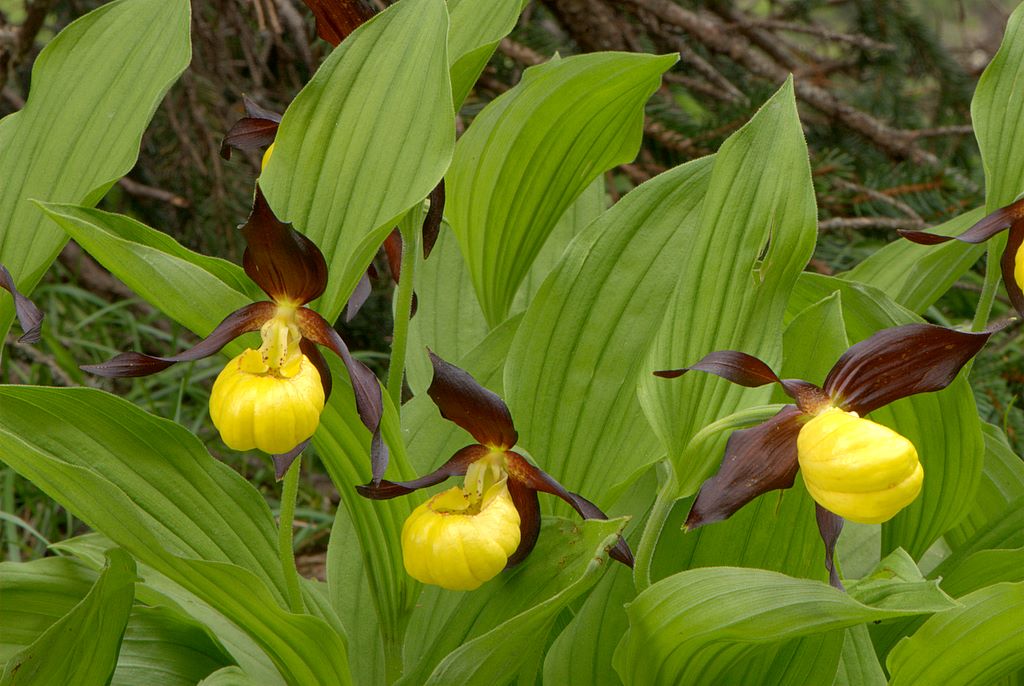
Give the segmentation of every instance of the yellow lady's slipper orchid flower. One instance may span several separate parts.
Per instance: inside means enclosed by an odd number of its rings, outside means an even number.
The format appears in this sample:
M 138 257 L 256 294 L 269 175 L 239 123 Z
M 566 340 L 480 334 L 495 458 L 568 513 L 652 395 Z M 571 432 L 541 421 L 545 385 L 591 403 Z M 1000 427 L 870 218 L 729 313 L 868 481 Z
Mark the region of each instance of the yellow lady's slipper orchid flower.
M 912 324 L 883 330 L 847 350 L 830 371 L 821 387 L 800 379 L 780 379 L 765 362 L 739 351 L 713 351 L 689 368 L 654 372 L 669 379 L 693 370 L 714 374 L 748 388 L 777 383 L 796 401 L 762 424 L 732 433 L 718 473 L 702 484 L 685 523 L 688 530 L 727 518 L 763 492 L 793 487 L 797 470 L 802 469 L 805 487 L 816 502 L 816 518 L 826 553 L 825 562 L 832 585 L 843 588 L 834 563 L 834 549 L 845 518 L 862 523 L 883 523 L 917 498 L 925 476 L 913 443 L 895 431 L 862 417 L 900 398 L 943 389 L 951 383 L 965 364 L 978 353 L 993 332 L 968 333 L 926 324 Z
M 246 273 L 271 299 L 243 307 L 225 318 L 209 336 L 192 348 L 172 357 L 156 357 L 132 352 L 120 354 L 106 363 L 82 367 L 87 371 L 104 376 L 139 377 L 158 372 L 178 362 L 197 360 L 214 354 L 240 334 L 260 330 L 262 343 L 259 349 L 248 349 L 230 361 L 215 381 L 210 402 L 211 417 L 227 446 L 239 450 L 256 448 L 274 455 L 277 474 L 281 477 L 315 431 L 331 386 L 330 370 L 316 345 L 327 346 L 343 360 L 350 377 L 360 418 L 373 435 L 371 454 L 373 474 L 378 480 L 386 467 L 386 453 L 379 431 L 382 408 L 381 387 L 372 372 L 352 356 L 337 331 L 316 312 L 303 306 L 323 294 L 327 280 L 327 265 L 321 252 L 312 241 L 277 219 L 257 185 L 252 213 L 242 230 L 247 245 L 242 262 Z
M 914 500 L 920 492 L 924 474 L 913 443 L 890 428 L 833 407 L 817 415 L 802 427 L 797 438 L 798 460 L 808 492 L 818 504 L 843 518 L 860 523 L 873 524 L 885 522 Z
M 403 559 L 408 574 L 421 581 L 454 590 L 471 590 L 524 559 L 535 546 L 541 526 L 538 491 L 554 494 L 572 506 L 585 519 L 608 519 L 597 506 L 576 493 L 569 492 L 553 478 L 512 450 L 518 439 L 508 408 L 500 397 L 480 385 L 470 374 L 430 353 L 435 375 L 427 392 L 445 417 L 470 433 L 479 442 L 461 449 L 436 471 L 409 482 L 382 481 L 357 487 L 359 494 L 372 499 L 388 499 L 441 483 L 451 476 L 464 476 L 464 485 L 439 493 L 417 507 L 405 522 L 402 535 Z M 608 553 L 614 559 L 632 567 L 633 557 L 622 537 Z

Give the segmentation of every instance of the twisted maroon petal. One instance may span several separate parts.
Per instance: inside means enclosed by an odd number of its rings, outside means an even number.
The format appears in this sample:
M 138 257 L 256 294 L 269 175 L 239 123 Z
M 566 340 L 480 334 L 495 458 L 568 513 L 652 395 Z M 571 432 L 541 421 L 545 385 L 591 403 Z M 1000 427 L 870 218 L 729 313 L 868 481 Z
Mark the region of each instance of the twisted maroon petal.
M 555 495 L 569 504 L 585 519 L 607 520 L 608 516 L 594 504 L 579 494 L 568 491 L 550 475 L 531 464 L 519 454 L 511 451 L 505 451 L 506 463 L 510 483 L 515 482 L 530 489 Z M 634 558 L 624 538 L 620 535 L 617 542 L 609 551 L 610 557 L 630 567 L 634 565 Z
M 322 39 L 336 46 L 347 36 L 359 26 L 373 16 L 377 11 L 370 0 L 303 0 L 315 16 L 317 33 Z
M 518 564 L 526 558 L 534 548 L 539 536 L 541 525 L 541 515 L 537 491 L 515 480 L 510 479 L 507 484 L 513 503 L 520 516 L 520 542 L 518 547 L 508 559 L 506 567 L 512 567 Z
M 140 377 L 160 372 L 179 362 L 199 360 L 216 354 L 228 343 L 244 333 L 259 330 L 266 321 L 273 317 L 276 311 L 276 304 L 265 301 L 261 301 L 241 308 L 227 316 L 208 336 L 191 348 L 176 355 L 168 357 L 151 356 L 136 352 L 121 353 L 108 361 L 97 365 L 82 365 L 81 370 L 100 376 L 109 377 Z
M 10 292 L 14 300 L 15 310 L 18 320 L 23 332 L 22 336 L 17 340 L 24 343 L 35 343 L 40 340 L 42 322 L 44 315 L 34 303 L 18 291 L 13 277 L 4 265 L 0 263 L 0 287 Z
M 831 586 L 844 591 L 835 563 L 835 550 L 837 541 L 843 527 L 844 519 L 816 503 L 816 522 L 825 547 L 825 565 L 828 572 Z
M 1024 220 L 1024 197 L 1007 206 L 999 209 L 981 219 L 958 236 L 946 236 L 919 231 L 907 230 L 898 230 L 899 234 L 910 241 L 924 245 L 933 245 L 955 240 L 972 244 L 977 244 L 983 242 L 1003 230 Z
M 453 476 L 465 475 L 469 466 L 486 455 L 490 451 L 482 445 L 474 444 L 465 447 L 456 452 L 449 460 L 436 470 L 415 480 L 403 482 L 398 482 L 383 480 L 377 483 L 356 486 L 356 490 L 365 497 L 376 500 L 384 500 L 407 494 L 420 489 L 438 484 Z

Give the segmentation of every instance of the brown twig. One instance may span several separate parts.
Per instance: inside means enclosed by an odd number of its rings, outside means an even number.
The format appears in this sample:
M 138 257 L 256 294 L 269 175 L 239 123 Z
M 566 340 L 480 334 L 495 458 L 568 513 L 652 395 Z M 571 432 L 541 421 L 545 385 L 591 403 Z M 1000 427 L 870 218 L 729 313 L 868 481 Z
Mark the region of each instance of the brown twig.
M 893 207 L 904 214 L 914 222 L 922 226 L 925 224 L 923 218 L 911 207 L 907 204 L 882 191 L 880 191 L 837 177 L 833 177 L 832 181 L 838 187 L 864 194 L 865 196 Z
M 854 229 L 858 230 L 875 228 L 884 229 L 917 228 L 925 225 L 923 221 L 919 223 L 905 218 L 877 217 L 838 217 L 819 222 L 819 231 L 825 231 L 839 229 Z
M 122 177 L 118 182 L 121 187 L 128 193 L 135 196 L 149 198 L 164 202 L 179 208 L 186 208 L 190 207 L 190 203 L 184 198 L 164 189 L 157 188 L 140 183 L 126 177 Z

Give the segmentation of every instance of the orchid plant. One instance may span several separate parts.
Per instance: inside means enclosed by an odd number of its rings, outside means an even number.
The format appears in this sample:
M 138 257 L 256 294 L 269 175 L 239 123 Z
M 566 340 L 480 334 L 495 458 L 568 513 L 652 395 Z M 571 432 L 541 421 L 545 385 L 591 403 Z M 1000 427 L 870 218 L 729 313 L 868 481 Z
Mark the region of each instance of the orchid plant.
M 201 338 L 182 353 L 148 349 L 80 362 L 96 377 L 137 377 L 226 352 L 210 393 L 209 420 L 228 449 L 272 454 L 282 487 L 270 497 L 214 456 L 193 430 L 101 389 L 0 385 L 0 460 L 83 522 L 89 533 L 49 543 L 49 557 L 0 563 L 0 683 L 237 685 L 849 683 L 1008 683 L 1022 670 L 1024 467 L 1000 427 L 982 421 L 970 386 L 971 362 L 985 345 L 1009 345 L 1015 324 L 989 318 L 1022 313 L 1021 279 L 1024 8 L 1012 14 L 1003 44 L 979 83 L 973 112 L 992 213 L 956 216 L 953 226 L 902 233 L 913 242 L 949 244 L 932 250 L 895 240 L 843 275 L 807 272 L 818 231 L 814 191 L 793 76 L 715 152 L 612 195 L 606 178 L 637 155 L 647 103 L 679 56 L 604 52 L 556 58 L 526 70 L 520 83 L 488 104 L 472 94 L 474 84 L 524 8 L 521 0 L 399 0 L 380 12 L 366 0 L 305 0 L 330 51 L 310 81 L 280 116 L 246 98 L 244 117 L 224 135 L 226 165 L 257 164 L 251 212 L 236 237 L 245 247 L 241 266 L 187 249 L 156 228 L 94 207 L 114 179 L 129 171 L 151 112 L 190 60 L 188 0 L 113 0 L 64 29 L 39 56 L 26 108 L 0 123 L 1 177 L 0 228 L 0 330 L 20 319 L 20 347 L 55 345 L 28 296 L 69 237 L 158 311 Z M 292 539 L 302 452 L 316 456 L 338 495 L 323 579 L 299 575 Z M 385 383 L 350 351 L 341 332 L 367 295 L 374 258 L 382 247 L 397 285 Z M 1009 227 L 1009 245 L 992 247 L 977 314 L 969 326 L 935 319 L 933 305 L 978 258 L 973 246 Z M 4 512 L 5 525 L 28 526 L 16 513 Z M 1000 273 L 1010 308 L 997 298 Z

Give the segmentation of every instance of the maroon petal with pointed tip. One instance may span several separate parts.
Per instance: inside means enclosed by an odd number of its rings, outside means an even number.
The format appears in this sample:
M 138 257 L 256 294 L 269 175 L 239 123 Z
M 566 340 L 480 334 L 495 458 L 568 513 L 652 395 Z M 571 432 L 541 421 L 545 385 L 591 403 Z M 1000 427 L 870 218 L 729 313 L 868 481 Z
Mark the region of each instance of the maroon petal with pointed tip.
M 1024 295 L 1021 284 L 1017 282 L 1015 273 L 1016 257 L 1024 241 L 1024 222 L 1018 222 L 1010 229 L 1009 240 L 1001 258 L 1001 270 L 1003 279 L 1011 304 L 1020 316 L 1024 318 Z
M 536 490 L 514 480 L 508 480 L 507 485 L 514 505 L 520 516 L 520 542 L 518 547 L 508 559 L 506 568 L 512 567 L 523 561 L 535 547 L 541 529 L 541 514 Z
M 259 330 L 266 321 L 273 317 L 276 311 L 276 304 L 265 301 L 261 301 L 241 308 L 227 316 L 208 336 L 191 348 L 176 355 L 168 357 L 157 357 L 135 352 L 121 353 L 108 361 L 97 365 L 82 365 L 82 370 L 95 375 L 106 377 L 139 377 L 157 373 L 179 362 L 194 361 L 214 355 L 228 343 L 244 333 Z
M 243 266 L 247 274 L 266 293 L 274 300 L 280 302 L 288 301 L 296 305 L 302 305 L 314 299 L 323 293 L 327 284 L 328 272 L 325 258 L 317 246 L 309 239 L 286 224 L 277 219 L 257 184 L 252 211 L 246 224 L 241 227 L 247 246 L 243 256 Z
M 819 532 L 825 547 L 825 565 L 829 575 L 830 585 L 840 590 L 845 590 L 839 577 L 837 568 L 835 564 L 835 550 L 837 541 L 843 527 L 844 519 L 815 503 L 815 514 Z
M 325 346 L 339 356 L 348 371 L 355 398 L 357 410 L 363 423 L 372 432 L 371 451 L 371 466 L 374 484 L 379 482 L 387 466 L 387 450 L 380 435 L 380 424 L 383 413 L 383 401 L 380 385 L 375 375 L 363 364 L 353 358 L 346 344 L 336 330 L 319 314 L 307 308 L 298 308 L 296 315 L 301 335 L 319 345 Z
M 424 260 L 428 258 L 437 240 L 442 222 L 445 200 L 445 183 L 443 178 L 429 195 L 429 208 L 424 220 L 422 228 L 423 246 L 423 252 Z
M 480 385 L 469 373 L 428 351 L 434 370 L 432 382 L 427 393 L 438 407 L 442 416 L 467 431 L 480 443 L 499 451 L 508 449 L 515 445 L 518 437 L 507 406 L 498 395 Z
M 41 336 L 41 328 L 44 315 L 34 303 L 18 291 L 13 277 L 4 265 L 0 264 L 0 287 L 11 293 L 14 301 L 16 315 L 23 332 L 19 342 L 32 344 L 38 342 Z
M 958 236 L 944 236 L 921 231 L 903 230 L 897 231 L 901 236 L 913 242 L 924 245 L 933 245 L 955 240 L 973 244 L 981 243 L 1010 226 L 1024 219 L 1024 198 L 1021 199 L 986 216 L 973 225 Z
M 316 19 L 317 34 L 324 40 L 336 46 L 347 36 L 360 25 L 375 15 L 377 11 L 370 0 L 302 0 L 313 13 Z
M 393 283 L 398 284 L 400 279 L 401 271 L 402 255 L 403 245 L 401 235 L 399 230 L 395 227 L 388 235 L 385 239 L 382 245 Z
M 775 374 L 767 364 L 755 357 L 742 352 L 726 350 L 713 352 L 708 354 L 695 364 L 687 368 L 672 370 L 654 371 L 655 375 L 664 378 L 674 378 L 682 375 L 689 371 L 701 371 L 716 375 L 738 385 L 749 387 L 758 387 L 773 383 L 781 382 L 780 378 Z
M 456 452 L 449 460 L 436 470 L 426 475 L 414 480 L 403 482 L 396 482 L 385 480 L 375 483 L 357 486 L 356 490 L 365 497 L 376 500 L 383 500 L 405 495 L 414 491 L 441 483 L 450 477 L 465 475 L 470 465 L 488 454 L 488 449 L 478 444 L 474 444 L 465 447 Z
M 367 270 L 361 278 L 347 303 L 346 308 L 345 321 L 350 322 L 353 320 L 372 293 L 372 285 L 370 279 L 370 274 Z
M 591 502 L 580 495 L 569 491 L 547 473 L 531 464 L 519 454 L 511 451 L 506 451 L 506 465 L 509 475 L 509 479 L 534 490 L 552 494 L 562 499 L 575 509 L 585 519 L 595 519 L 604 520 L 608 519 L 607 515 Z M 609 551 L 610 557 L 630 567 L 634 565 L 634 558 L 625 540 L 620 536 L 616 544 Z
M 286 453 L 273 455 L 272 459 L 275 466 L 275 478 L 279 481 L 283 479 L 288 470 L 300 454 L 309 446 L 311 439 L 306 439 Z
M 729 438 L 721 465 L 716 475 L 704 482 L 699 491 L 685 523 L 687 530 L 726 519 L 756 497 L 769 491 L 790 488 L 793 484 L 798 467 L 797 438 L 800 430 L 809 417 L 794 406 L 788 405 L 772 418 L 752 428 L 735 431 Z
M 824 388 L 835 405 L 863 416 L 878 408 L 900 399 L 916 394 L 941 390 L 953 381 L 962 367 L 981 350 L 993 332 L 963 332 L 928 324 L 910 324 L 882 330 L 849 348 L 832 368 L 825 381 Z

